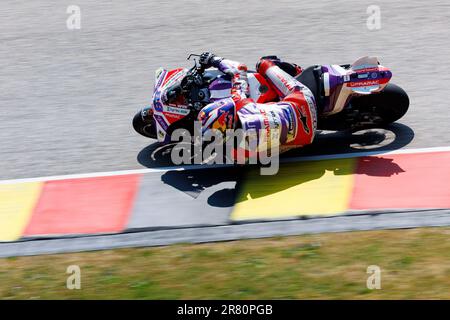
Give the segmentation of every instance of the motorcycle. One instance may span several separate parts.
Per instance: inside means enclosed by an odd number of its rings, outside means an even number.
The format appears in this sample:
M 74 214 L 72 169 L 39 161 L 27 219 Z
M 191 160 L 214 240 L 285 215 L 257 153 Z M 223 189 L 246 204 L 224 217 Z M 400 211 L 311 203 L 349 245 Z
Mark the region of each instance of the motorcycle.
M 377 58 L 365 56 L 351 64 L 335 65 L 314 65 L 304 69 L 293 63 L 279 62 L 278 66 L 310 89 L 314 96 L 317 109 L 317 129 L 339 131 L 348 130 L 352 131 L 385 126 L 400 119 L 409 109 L 409 99 L 407 94 L 401 87 L 389 82 L 392 76 L 392 72 L 388 68 L 381 66 Z M 214 68 L 206 69 L 195 60 L 194 65 L 191 69 L 179 68 L 173 70 L 157 69 L 155 76 L 155 87 L 152 104 L 144 108 L 135 115 L 132 122 L 134 129 L 143 136 L 155 139 L 163 143 L 168 143 L 173 131 L 180 128 L 193 132 L 193 125 L 201 109 L 209 103 L 231 96 L 231 80 L 229 76 Z M 278 101 L 279 97 L 276 91 L 263 75 L 253 71 L 248 71 L 248 78 L 250 97 L 258 103 L 264 103 Z M 177 99 L 181 95 L 185 99 L 183 104 L 178 104 Z M 188 60 L 198 55 L 190 54 Z M 164 97 L 161 92 L 167 92 Z

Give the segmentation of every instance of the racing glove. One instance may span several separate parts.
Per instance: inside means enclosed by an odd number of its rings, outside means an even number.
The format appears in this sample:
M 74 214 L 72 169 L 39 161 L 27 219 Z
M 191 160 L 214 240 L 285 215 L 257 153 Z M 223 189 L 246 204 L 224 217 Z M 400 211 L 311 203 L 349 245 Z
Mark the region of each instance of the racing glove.
M 205 52 L 200 55 L 199 62 L 205 69 L 211 67 L 218 67 L 223 58 L 217 56 L 209 52 Z

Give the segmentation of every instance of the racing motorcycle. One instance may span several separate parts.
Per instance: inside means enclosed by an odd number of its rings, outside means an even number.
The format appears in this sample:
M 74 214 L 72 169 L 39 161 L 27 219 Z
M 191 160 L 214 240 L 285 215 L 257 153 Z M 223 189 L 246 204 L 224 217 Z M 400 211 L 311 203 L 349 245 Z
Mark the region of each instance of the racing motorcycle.
M 351 64 L 335 65 L 314 65 L 304 69 L 293 63 L 277 62 L 278 66 L 310 89 L 315 98 L 318 117 L 318 130 L 331 130 L 335 131 L 346 130 L 357 131 L 363 129 L 385 126 L 400 119 L 407 111 L 409 106 L 409 97 L 402 88 L 389 82 L 393 74 L 388 68 L 381 66 L 377 58 L 365 56 Z M 195 121 L 201 109 L 211 102 L 231 96 L 231 80 L 229 76 L 214 68 L 206 69 L 195 60 L 194 65 L 191 69 L 179 68 L 173 70 L 157 69 L 155 76 L 155 88 L 152 104 L 144 108 L 135 115 L 132 122 L 135 130 L 143 136 L 155 139 L 163 143 L 168 143 L 173 131 L 180 128 L 186 129 L 192 134 Z M 264 103 L 278 101 L 279 97 L 272 85 L 259 73 L 248 70 L 248 78 L 250 97 L 258 103 Z M 177 101 L 180 96 L 184 97 L 182 105 Z M 199 55 L 191 54 L 188 58 L 194 57 Z M 161 92 L 166 92 L 165 96 L 161 97 Z M 276 56 L 266 56 L 271 59 Z

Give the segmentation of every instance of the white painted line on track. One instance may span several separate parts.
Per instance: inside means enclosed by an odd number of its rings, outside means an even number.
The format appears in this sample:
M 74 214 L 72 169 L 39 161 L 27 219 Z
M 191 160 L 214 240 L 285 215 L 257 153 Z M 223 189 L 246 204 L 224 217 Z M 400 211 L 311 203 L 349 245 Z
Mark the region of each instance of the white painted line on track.
M 152 173 L 172 171 L 198 170 L 203 169 L 210 169 L 232 167 L 232 164 L 213 164 L 211 165 L 195 165 L 179 166 L 152 168 L 103 172 L 99 172 L 76 174 L 50 176 L 30 178 L 13 179 L 0 181 L 0 185 L 21 183 L 52 181 L 75 179 L 90 178 L 116 176 L 124 175 Z M 389 151 L 370 151 L 349 153 L 311 156 L 301 156 L 289 158 L 282 158 L 279 163 L 288 163 L 308 161 L 313 161 L 339 159 L 378 155 L 387 155 L 410 154 L 421 153 L 444 152 L 450 152 L 450 146 L 446 146 L 444 147 L 416 148 L 406 149 L 401 149 Z

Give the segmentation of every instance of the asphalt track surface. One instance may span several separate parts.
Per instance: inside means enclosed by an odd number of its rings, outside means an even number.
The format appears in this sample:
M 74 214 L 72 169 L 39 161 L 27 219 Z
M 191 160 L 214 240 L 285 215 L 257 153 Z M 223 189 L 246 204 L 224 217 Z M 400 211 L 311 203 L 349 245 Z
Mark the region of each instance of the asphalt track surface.
M 167 161 L 150 157 L 156 146 L 153 141 L 140 136 L 133 131 L 130 121 L 135 112 L 150 101 L 154 70 L 161 66 L 168 68 L 191 65 L 185 59 L 188 53 L 208 51 L 243 62 L 252 67 L 260 55 L 275 54 L 304 66 L 331 63 L 349 63 L 366 54 L 378 56 L 381 62 L 393 71 L 393 82 L 404 88 L 410 96 L 410 110 L 406 116 L 386 131 L 366 133 L 362 135 L 330 134 L 319 136 L 315 145 L 286 155 L 290 156 L 352 152 L 381 145 L 378 150 L 450 146 L 448 94 L 450 73 L 446 71 L 450 53 L 450 4 L 444 1 L 373 1 L 381 10 L 381 29 L 370 31 L 366 26 L 368 4 L 358 1 L 185 1 L 91 1 L 8 0 L 0 2 L 0 147 L 0 180 L 95 172 L 136 169 L 168 165 Z M 66 25 L 66 7 L 76 3 L 81 9 L 81 30 L 67 30 Z M 175 188 L 167 194 L 167 206 L 175 193 L 184 191 Z M 163 178 L 161 172 L 161 179 L 155 177 L 155 189 Z
M 445 1 L 374 1 L 381 8 L 381 30 L 370 31 L 366 26 L 368 4 L 360 1 L 185 1 L 163 1 L 133 0 L 124 2 L 104 0 L 94 1 L 7 0 L 0 3 L 0 102 L 1 106 L 0 121 L 0 179 L 24 178 L 51 175 L 142 168 L 136 156 L 152 142 L 136 134 L 130 126 L 131 118 L 139 108 L 149 103 L 155 69 L 162 65 L 168 68 L 191 65 L 185 60 L 188 53 L 208 50 L 253 66 L 260 55 L 278 54 L 285 59 L 306 66 L 318 63 L 349 63 L 366 54 L 375 55 L 394 72 L 393 82 L 403 87 L 411 97 L 411 110 L 400 122 L 411 129 L 415 137 L 406 147 L 450 146 L 448 94 L 450 75 L 446 68 L 450 54 L 450 4 Z M 76 3 L 81 9 L 81 30 L 66 30 L 66 7 Z M 323 153 L 337 153 L 324 146 Z

